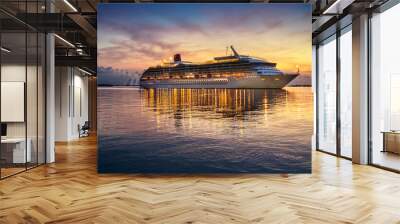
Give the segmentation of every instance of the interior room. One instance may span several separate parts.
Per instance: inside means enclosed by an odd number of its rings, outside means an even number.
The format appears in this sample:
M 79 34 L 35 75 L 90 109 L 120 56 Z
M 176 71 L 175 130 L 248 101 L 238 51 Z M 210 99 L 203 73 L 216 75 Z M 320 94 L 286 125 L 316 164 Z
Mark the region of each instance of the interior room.
M 371 132 L 372 138 L 372 163 L 381 166 L 396 170 L 399 170 L 400 156 L 398 151 L 400 122 L 399 118 L 400 114 L 399 102 L 396 97 L 400 90 L 400 81 L 399 70 L 395 65 L 396 63 L 394 57 L 397 53 L 399 49 L 399 45 L 395 42 L 400 33 L 394 32 L 391 28 L 394 24 L 394 22 L 399 20 L 400 7 L 397 5 L 392 8 L 380 14 L 373 14 L 371 21 L 371 33 L 372 37 L 371 50 L 376 53 L 372 54 L 371 76 L 372 80 L 371 93 L 371 122 L 372 128 Z
M 192 13 L 184 12 L 185 19 L 176 15 L 165 21 L 162 5 L 178 2 L 165 0 L 1 0 L 0 5 L 0 113 L 1 134 L 0 155 L 0 223 L 295 223 L 400 223 L 400 115 L 400 69 L 397 65 L 400 51 L 400 3 L 396 0 L 279 0 L 183 1 L 193 8 L 204 3 L 261 4 L 305 4 L 310 7 L 310 56 L 312 63 L 309 74 L 293 80 L 281 89 L 270 90 L 187 88 L 176 90 L 149 88 L 141 83 L 155 83 L 176 78 L 186 85 L 192 79 L 211 80 L 220 85 L 229 75 L 191 74 L 185 76 L 169 73 L 161 78 L 145 75 L 145 69 L 127 69 L 104 65 L 104 54 L 109 54 L 108 64 L 128 64 L 127 60 L 149 62 L 151 57 L 126 58 L 133 51 L 144 53 L 152 52 L 161 61 L 157 68 L 176 63 L 186 67 L 192 53 L 160 54 L 164 50 L 182 46 L 167 41 L 182 40 L 196 42 L 195 34 L 207 36 L 224 33 L 202 31 L 200 21 Z M 300 138 L 285 142 L 276 140 L 262 146 L 287 146 L 287 152 L 275 150 L 271 160 L 279 156 L 287 158 L 285 166 L 296 167 L 286 172 L 265 172 L 195 173 L 190 169 L 182 173 L 110 172 L 109 162 L 114 158 L 143 157 L 156 151 L 155 140 L 164 140 L 157 153 L 163 160 L 173 150 L 175 138 L 190 143 L 187 151 L 218 141 L 209 141 L 219 130 L 220 139 L 230 141 L 217 147 L 235 148 L 255 133 L 265 137 L 261 139 L 268 143 L 270 136 L 297 134 Z M 114 18 L 125 18 L 117 11 L 109 18 L 99 16 L 99 8 L 109 4 L 119 4 L 127 6 L 159 4 L 159 13 L 151 13 L 158 23 L 145 27 L 132 21 L 130 26 L 117 27 Z M 231 156 L 237 169 L 270 162 L 257 152 L 246 150 L 250 158 L 241 158 L 231 150 L 222 156 L 210 156 L 205 150 L 200 159 L 212 162 Z M 248 52 L 222 46 L 214 61 L 249 59 L 254 52 L 263 51 L 266 44 Z M 176 168 L 178 163 L 194 168 L 196 163 L 176 152 L 176 161 L 149 161 L 148 167 Z M 104 140 L 121 140 L 126 151 L 142 145 L 146 150 L 136 154 L 120 154 L 113 141 L 104 147 Z M 150 121 L 157 130 L 144 139 L 142 135 L 127 136 L 133 125 L 141 124 L 140 129 L 150 128 Z M 264 31 L 282 33 L 283 23 L 265 23 L 263 28 L 254 26 L 261 36 Z M 127 34 L 121 42 L 116 39 L 116 34 L 99 25 L 107 18 L 108 25 Z M 283 44 L 290 45 L 282 40 L 282 44 L 273 46 L 274 50 L 283 52 L 285 61 L 296 58 L 292 51 L 283 50 Z M 309 159 L 309 169 L 295 173 L 299 166 L 296 162 L 301 155 Z M 187 134 L 192 130 L 195 135 L 188 138 L 164 133 L 167 128 Z M 227 30 L 236 31 L 240 20 L 214 22 L 231 26 Z M 305 72 L 305 66 L 287 62 L 296 75 Z M 225 38 L 238 38 L 244 42 L 248 29 Z M 210 21 L 218 15 L 211 6 L 205 14 Z M 176 31 L 176 35 L 163 39 L 154 39 L 150 32 L 161 36 Z M 289 131 L 303 120 L 308 122 L 303 130 Z M 297 144 L 304 141 L 307 154 L 301 154 Z M 106 94 L 111 88 L 121 94 L 113 98 Z M 223 119 L 230 119 L 229 129 L 221 129 Z M 274 66 L 278 56 L 261 62 Z M 143 15 L 144 24 L 151 19 L 138 9 L 138 16 Z M 148 122 L 131 123 L 136 118 L 147 118 Z M 140 161 L 133 160 L 123 165 L 142 165 Z M 138 43 L 137 39 L 153 43 L 156 47 Z M 110 151 L 107 157 L 99 150 L 100 146 Z M 260 127 L 271 128 L 264 136 Z M 187 36 L 180 33 L 184 28 L 191 31 Z M 171 32 L 159 24 L 175 28 Z M 193 143 L 194 137 L 206 140 Z M 141 140 L 141 144 L 132 144 L 132 140 Z M 253 15 L 240 17 L 243 22 Z M 118 51 L 109 51 L 116 44 Z M 198 48 L 203 55 L 206 48 Z M 122 113 L 122 108 L 131 109 Z
M 21 24 L 15 23 L 16 31 L 2 32 L 1 37 L 2 50 L 1 55 L 1 120 L 2 138 L 1 169 L 2 177 L 6 177 L 35 167 L 45 162 L 45 96 L 45 76 L 44 72 L 45 60 L 45 35 L 32 28 L 26 28 Z M 2 14 L 2 19 L 7 19 L 7 15 Z

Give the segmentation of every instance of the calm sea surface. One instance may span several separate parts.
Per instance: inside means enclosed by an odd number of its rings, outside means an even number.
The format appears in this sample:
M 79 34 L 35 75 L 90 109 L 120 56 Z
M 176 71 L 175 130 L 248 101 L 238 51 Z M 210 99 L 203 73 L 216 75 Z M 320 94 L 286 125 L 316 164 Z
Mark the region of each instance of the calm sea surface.
M 311 146 L 313 102 L 311 89 L 307 87 L 292 87 L 281 90 L 211 89 L 161 89 L 117 88 L 99 87 L 98 92 L 99 143 L 98 166 L 99 172 L 177 173 L 311 173 Z

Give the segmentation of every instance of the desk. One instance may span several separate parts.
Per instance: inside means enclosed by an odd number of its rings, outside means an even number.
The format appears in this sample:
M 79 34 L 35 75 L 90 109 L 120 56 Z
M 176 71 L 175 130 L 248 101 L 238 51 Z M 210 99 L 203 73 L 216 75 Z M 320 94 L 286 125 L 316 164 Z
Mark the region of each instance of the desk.
M 385 131 L 387 132 L 382 132 L 383 134 L 383 148 L 382 152 L 390 152 L 398 154 L 400 154 L 400 131 Z
M 8 151 L 12 152 L 12 161 L 8 161 L 10 162 L 18 164 L 18 163 L 22 163 L 31 162 L 31 139 L 28 138 L 27 141 L 28 143 L 25 152 L 25 147 L 26 143 L 25 142 L 25 138 L 4 138 L 6 139 L 1 139 L 2 149 L 2 153 L 4 150 L 4 152 Z M 5 147 L 5 149 L 2 148 Z M 9 148 L 12 147 L 11 149 Z

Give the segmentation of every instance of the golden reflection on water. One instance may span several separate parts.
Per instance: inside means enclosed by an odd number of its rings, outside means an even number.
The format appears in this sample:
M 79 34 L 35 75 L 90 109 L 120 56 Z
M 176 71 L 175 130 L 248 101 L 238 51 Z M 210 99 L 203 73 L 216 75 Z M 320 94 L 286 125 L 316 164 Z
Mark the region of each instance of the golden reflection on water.
M 272 105 L 278 103 L 288 107 L 290 101 L 296 101 L 301 104 L 311 106 L 309 102 L 309 97 L 305 96 L 303 97 L 298 95 L 307 94 L 308 90 L 307 89 L 291 88 L 293 89 L 273 90 L 241 89 L 144 89 L 141 94 L 142 102 L 145 107 L 153 108 L 162 112 L 168 110 L 180 111 L 183 110 L 197 110 L 206 109 L 224 113 L 228 116 L 231 115 L 233 116 L 247 111 L 258 110 L 258 106 L 263 103 L 264 107 L 263 110 L 267 110 L 269 105 Z M 300 99 L 304 102 L 299 102 Z
M 143 89 L 140 94 L 142 107 L 154 112 L 156 117 L 157 128 L 166 131 L 168 130 L 203 135 L 205 131 L 217 135 L 223 138 L 225 134 L 235 134 L 253 136 L 252 132 L 267 131 L 267 127 L 284 128 L 280 126 L 289 125 L 291 121 L 300 124 L 312 124 L 312 94 L 310 88 L 297 88 L 276 89 Z

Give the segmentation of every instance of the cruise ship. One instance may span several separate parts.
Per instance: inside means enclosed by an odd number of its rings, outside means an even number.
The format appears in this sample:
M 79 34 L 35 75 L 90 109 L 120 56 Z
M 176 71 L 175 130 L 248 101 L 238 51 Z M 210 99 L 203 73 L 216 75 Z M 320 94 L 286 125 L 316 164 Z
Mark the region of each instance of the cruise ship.
M 299 75 L 299 72 L 292 74 L 286 74 L 276 68 L 276 63 L 271 62 L 255 57 L 238 54 L 234 47 L 230 46 L 233 54 L 228 56 L 216 57 L 212 60 L 204 63 L 193 63 L 181 60 L 180 54 L 175 54 L 172 62 L 164 62 L 160 65 L 154 67 L 150 67 L 144 71 L 140 79 L 140 85 L 145 88 L 258 88 L 269 88 L 278 89 L 282 88 Z

